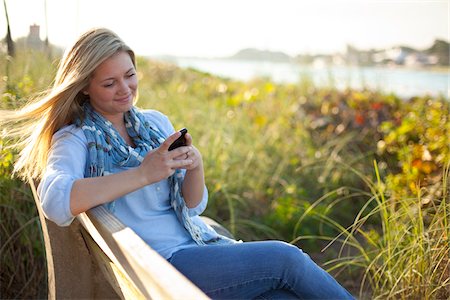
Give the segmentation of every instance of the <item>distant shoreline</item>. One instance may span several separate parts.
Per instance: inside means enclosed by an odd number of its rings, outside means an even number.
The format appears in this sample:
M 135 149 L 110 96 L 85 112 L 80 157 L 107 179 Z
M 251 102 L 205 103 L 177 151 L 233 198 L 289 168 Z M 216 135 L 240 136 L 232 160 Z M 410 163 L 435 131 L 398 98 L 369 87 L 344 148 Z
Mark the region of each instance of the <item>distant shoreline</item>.
M 144 56 L 149 59 L 154 60 L 165 62 L 170 62 L 176 64 L 175 62 L 179 60 L 195 60 L 218 61 L 224 61 L 247 62 L 257 63 L 258 62 L 263 63 L 284 64 L 308 67 L 314 67 L 314 64 L 306 64 L 293 61 L 276 61 L 272 60 L 252 59 L 246 59 L 230 57 L 207 57 L 185 56 L 158 55 L 156 56 Z M 450 66 L 420 66 L 398 65 L 388 65 L 376 64 L 372 65 L 332 64 L 325 64 L 323 68 L 336 67 L 341 67 L 369 68 L 378 68 L 398 70 L 423 71 L 437 73 L 450 73 Z
M 223 77 L 246 81 L 261 77 L 266 77 L 277 83 L 293 83 L 297 82 L 306 76 L 318 87 L 333 84 L 339 89 L 349 88 L 358 89 L 366 88 L 395 94 L 400 97 L 406 99 L 411 97 L 424 95 L 439 96 L 449 99 L 450 91 L 448 82 L 450 78 L 450 68 L 441 66 L 425 67 L 394 65 L 373 65 L 369 66 L 338 64 L 302 64 L 290 62 L 276 62 L 268 60 L 253 60 L 214 58 L 206 58 L 155 57 L 149 58 L 171 64 L 183 68 L 191 68 Z

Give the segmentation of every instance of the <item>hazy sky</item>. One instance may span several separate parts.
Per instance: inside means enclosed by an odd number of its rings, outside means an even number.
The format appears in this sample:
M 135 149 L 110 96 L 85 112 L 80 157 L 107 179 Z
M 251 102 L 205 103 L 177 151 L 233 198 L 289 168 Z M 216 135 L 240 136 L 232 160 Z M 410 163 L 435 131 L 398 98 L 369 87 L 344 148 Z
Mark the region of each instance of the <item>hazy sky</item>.
M 166 54 L 190 56 L 205 56 L 210 57 L 231 55 L 241 49 L 250 47 L 285 52 L 291 55 L 302 53 L 329 53 L 344 50 L 347 43 L 361 49 L 383 48 L 401 44 L 419 48 L 428 48 L 436 38 L 449 40 L 449 0 L 434 1 L 430 0 L 405 1 L 387 0 L 328 0 L 142 0 L 47 0 L 48 34 L 50 42 L 65 47 L 71 44 L 78 35 L 89 28 L 97 26 L 107 27 L 115 31 L 140 55 L 151 55 Z M 6 0 L 13 39 L 27 35 L 31 24 L 35 23 L 41 26 L 41 37 L 44 38 L 46 30 L 44 0 Z M 6 36 L 6 27 L 3 5 L 0 6 L 0 37 Z

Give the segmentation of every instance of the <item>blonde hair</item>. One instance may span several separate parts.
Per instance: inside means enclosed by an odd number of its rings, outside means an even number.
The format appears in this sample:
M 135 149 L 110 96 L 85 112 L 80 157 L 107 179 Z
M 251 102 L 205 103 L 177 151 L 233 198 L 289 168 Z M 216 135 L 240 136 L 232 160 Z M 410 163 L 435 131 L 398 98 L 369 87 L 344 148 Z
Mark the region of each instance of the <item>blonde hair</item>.
M 13 146 L 22 148 L 13 172 L 23 178 L 30 177 L 40 179 L 45 169 L 51 144 L 53 134 L 64 126 L 72 123 L 78 118 L 82 117 L 82 111 L 81 106 L 88 97 L 81 92 L 86 88 L 93 73 L 100 64 L 117 52 L 125 51 L 129 54 L 135 67 L 136 65 L 134 52 L 113 32 L 104 28 L 94 28 L 81 35 L 72 47 L 67 49 L 60 62 L 53 86 L 39 97 L 33 99 L 24 107 L 15 111 L 0 111 L 0 123 L 6 124 L 3 131 L 7 136 L 19 138 Z

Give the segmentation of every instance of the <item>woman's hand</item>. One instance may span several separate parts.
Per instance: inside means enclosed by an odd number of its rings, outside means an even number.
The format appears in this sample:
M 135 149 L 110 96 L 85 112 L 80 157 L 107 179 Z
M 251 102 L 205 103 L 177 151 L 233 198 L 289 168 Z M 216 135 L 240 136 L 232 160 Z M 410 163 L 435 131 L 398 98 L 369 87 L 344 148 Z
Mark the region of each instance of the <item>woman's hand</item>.
M 188 159 L 192 160 L 192 163 L 184 167 L 187 171 L 190 171 L 199 168 L 199 167 L 203 169 L 203 165 L 201 153 L 199 151 L 196 147 L 192 145 L 192 137 L 188 132 L 185 136 L 186 141 L 186 145 L 188 148 L 188 152 L 185 154 L 178 156 L 174 159 L 179 160 L 188 160 Z
M 181 135 L 177 132 L 167 138 L 158 148 L 153 150 L 148 153 L 139 167 L 106 176 L 79 179 L 74 182 L 70 195 L 70 207 L 72 215 L 76 215 L 98 205 L 109 202 L 131 192 L 150 184 L 158 182 L 169 177 L 174 173 L 176 169 L 185 168 L 193 168 L 193 171 L 188 171 L 186 175 L 182 190 L 188 207 L 193 207 L 197 205 L 203 194 L 203 187 L 204 183 L 203 174 L 203 169 L 198 167 L 201 165 L 201 158 L 197 150 L 192 147 L 192 139 L 189 138 L 190 145 L 177 148 L 171 151 L 168 151 L 169 146 Z
M 181 135 L 180 132 L 176 132 L 167 138 L 158 148 L 153 150 L 148 153 L 139 167 L 142 177 L 144 178 L 147 185 L 160 181 L 169 177 L 174 173 L 176 169 L 192 167 L 193 165 L 198 166 L 199 162 L 199 154 L 198 150 L 194 151 L 192 145 L 180 147 L 171 151 L 168 150 L 170 145 Z M 192 140 L 188 134 L 186 136 L 188 142 L 192 143 Z

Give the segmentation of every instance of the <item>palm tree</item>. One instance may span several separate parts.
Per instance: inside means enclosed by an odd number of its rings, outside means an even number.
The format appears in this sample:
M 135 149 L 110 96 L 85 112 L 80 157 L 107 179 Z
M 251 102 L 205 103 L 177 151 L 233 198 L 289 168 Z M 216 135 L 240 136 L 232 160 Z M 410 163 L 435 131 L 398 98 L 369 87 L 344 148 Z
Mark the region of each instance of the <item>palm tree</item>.
M 49 58 L 51 58 L 52 54 L 51 51 L 52 53 L 51 49 L 48 36 L 48 19 L 47 4 L 47 0 L 44 0 L 44 4 L 45 22 L 45 39 L 44 43 L 45 47 L 45 51 L 46 51 Z
M 6 3 L 6 0 L 3 0 L 4 5 L 4 9 L 7 23 L 7 36 L 6 34 L 7 47 L 8 55 L 12 57 L 14 57 L 15 54 L 14 43 L 11 36 L 11 33 L 9 20 Z

